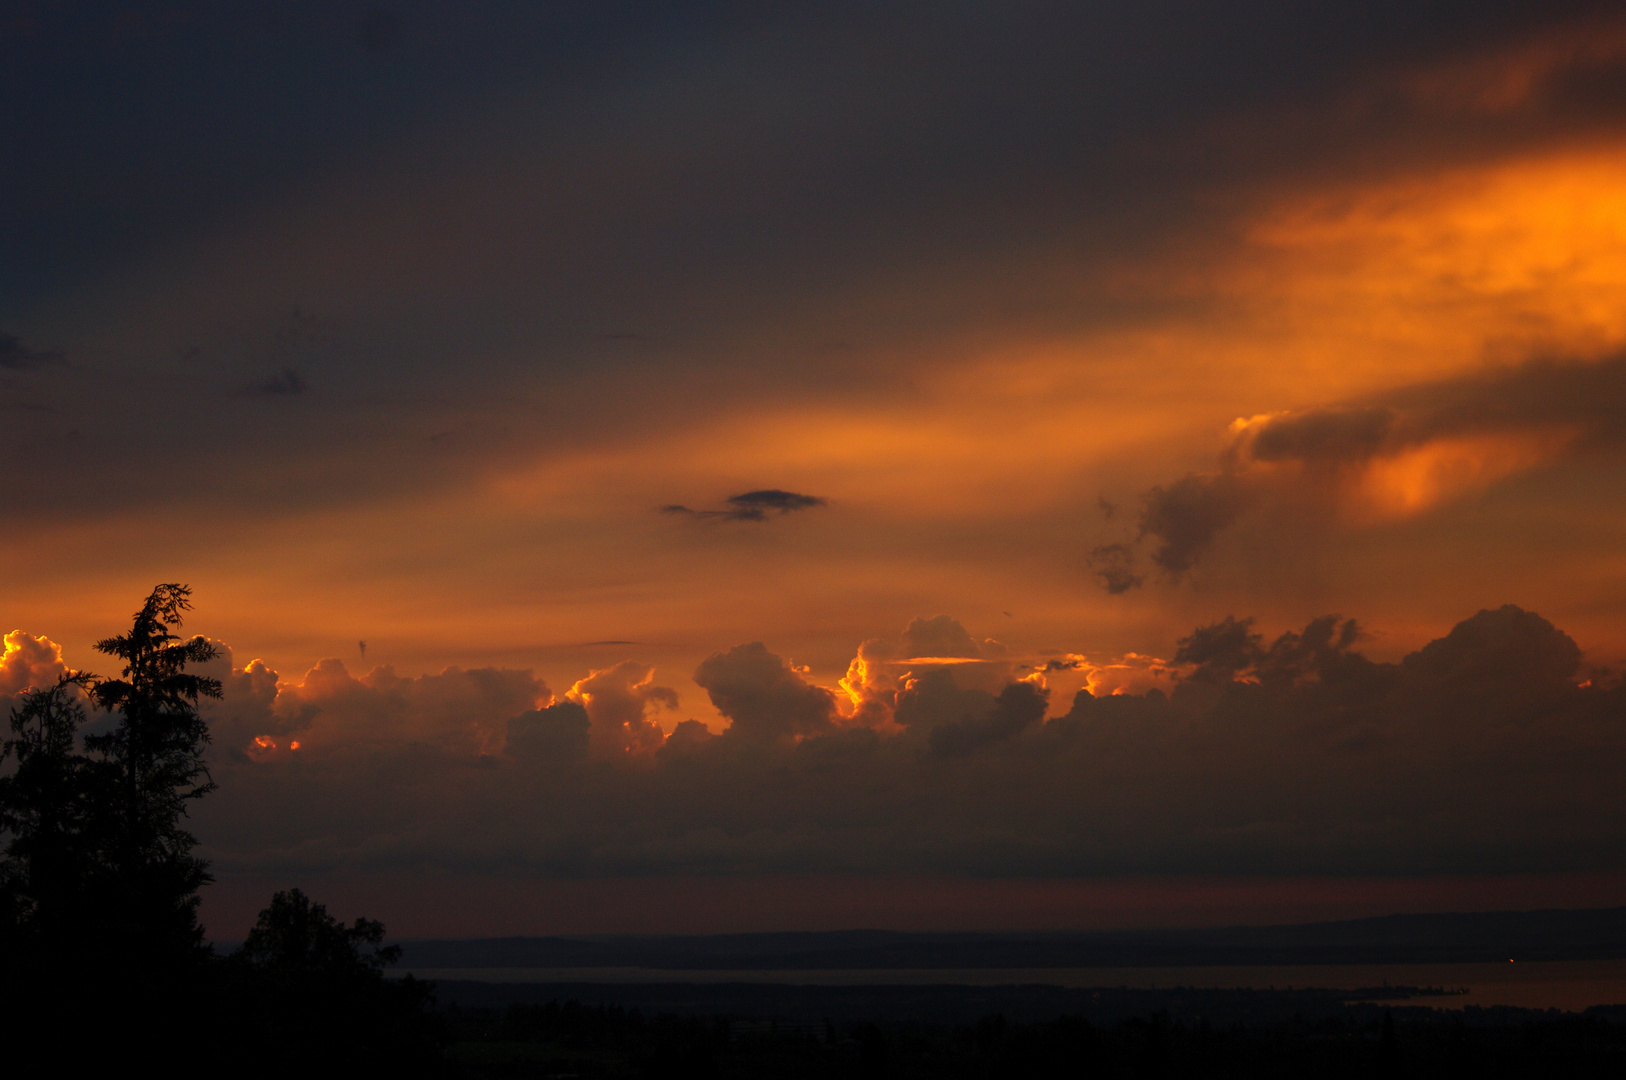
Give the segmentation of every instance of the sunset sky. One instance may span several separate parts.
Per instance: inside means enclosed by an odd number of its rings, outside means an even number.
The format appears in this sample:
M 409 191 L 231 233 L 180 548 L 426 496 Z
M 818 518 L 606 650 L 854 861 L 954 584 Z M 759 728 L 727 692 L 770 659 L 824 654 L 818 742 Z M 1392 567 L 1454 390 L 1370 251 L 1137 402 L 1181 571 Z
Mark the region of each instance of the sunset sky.
M 195 590 L 186 630 L 221 642 L 225 699 L 210 706 L 217 791 L 192 816 L 217 878 L 203 906 L 211 934 L 239 934 L 273 889 L 294 886 L 411 935 L 840 927 L 983 928 L 1271 921 L 1437 908 L 1626 905 L 1626 22 L 1617 5 L 1557 3 L 1136 3 L 1082 4 L 0 4 L 0 431 L 2 702 L 68 666 L 113 674 L 91 643 L 118 631 L 159 581 Z

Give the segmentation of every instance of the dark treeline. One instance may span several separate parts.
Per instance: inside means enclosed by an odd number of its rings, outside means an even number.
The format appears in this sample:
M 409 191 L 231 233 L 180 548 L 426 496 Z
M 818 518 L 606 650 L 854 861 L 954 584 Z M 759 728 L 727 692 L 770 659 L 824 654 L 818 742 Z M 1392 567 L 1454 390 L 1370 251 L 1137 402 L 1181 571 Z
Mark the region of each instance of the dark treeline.
M 382 946 L 383 926 L 362 918 L 346 927 L 296 889 L 276 894 L 241 949 L 221 957 L 205 944 L 198 916 L 199 888 L 211 879 L 185 824 L 187 804 L 215 790 L 203 756 L 209 735 L 197 708 L 200 698 L 220 696 L 220 683 L 185 670 L 215 657 L 209 641 L 176 635 L 191 595 L 186 586 L 165 583 L 149 595 L 127 633 L 98 642 L 98 651 L 122 663 L 118 678 L 69 671 L 55 685 L 26 693 L 10 715 L 10 735 L 0 750 L 0 831 L 5 841 L 0 867 L 0 1015 L 6 1032 L 6 1063 L 24 1074 L 73 1066 L 204 1060 L 240 1075 L 280 1072 L 291 1066 L 389 1066 L 400 1072 L 431 1066 L 438 1058 L 430 1039 L 427 989 L 411 980 L 387 981 L 382 970 L 398 953 Z M 107 714 L 100 731 L 85 733 L 92 710 Z
M 1255 1026 L 1173 1017 L 1161 1011 L 1108 1023 L 1073 1015 L 1020 1023 L 997 1014 L 958 1024 L 915 1021 L 783 1022 L 662 1014 L 650 1016 L 612 1004 L 587 1005 L 571 1000 L 449 1012 L 452 1066 L 462 1075 L 475 1077 L 958 1078 L 1282 1078 L 1618 1076 L 1626 1065 L 1626 1023 L 1602 1009 L 1583 1015 L 1471 1008 L 1454 1015 L 1423 1009 L 1350 1008 L 1339 1014 L 1292 1018 Z

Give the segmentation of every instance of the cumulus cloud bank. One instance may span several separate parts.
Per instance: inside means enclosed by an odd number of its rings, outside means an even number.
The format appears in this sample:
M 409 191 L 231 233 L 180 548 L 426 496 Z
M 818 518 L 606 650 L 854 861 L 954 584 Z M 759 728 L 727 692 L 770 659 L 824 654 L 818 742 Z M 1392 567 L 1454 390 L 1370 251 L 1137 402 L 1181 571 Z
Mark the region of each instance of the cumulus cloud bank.
M 664 727 L 682 698 L 633 661 L 591 673 L 558 697 L 527 671 L 453 668 L 409 679 L 382 668 L 357 676 L 328 659 L 294 680 L 221 651 L 225 698 L 207 704 L 219 794 L 194 810 L 219 872 L 386 868 L 531 875 L 799 872 L 1085 875 L 1133 872 L 1383 873 L 1528 871 L 1611 867 L 1626 833 L 1617 780 L 1626 761 L 1626 684 L 1584 666 L 1576 642 L 1537 614 L 1508 606 L 1483 611 L 1396 663 L 1375 662 L 1359 651 L 1365 633 L 1354 620 L 1329 616 L 1270 639 L 1248 618 L 1227 618 L 1192 631 L 1171 658 L 1021 658 L 945 616 L 917 619 L 899 637 L 864 641 L 844 678 L 830 688 L 759 641 L 718 652 L 701 663 L 693 677 L 730 725 L 717 735 L 692 718 Z M 9 634 L 5 687 L 55 676 L 55 647 Z M 1053 701 L 1049 677 L 1089 677 L 1070 703 Z

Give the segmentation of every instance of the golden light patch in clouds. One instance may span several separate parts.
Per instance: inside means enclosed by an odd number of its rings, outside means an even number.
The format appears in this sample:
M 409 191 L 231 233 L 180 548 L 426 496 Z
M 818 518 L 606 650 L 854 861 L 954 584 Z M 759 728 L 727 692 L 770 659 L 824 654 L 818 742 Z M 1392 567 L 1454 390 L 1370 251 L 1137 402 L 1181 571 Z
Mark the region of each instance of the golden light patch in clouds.
M 1171 691 L 1184 669 L 1160 658 L 1129 652 L 1120 657 L 1106 662 L 1085 664 L 1086 677 L 1084 686 L 1094 695 L 1143 694 L 1154 688 L 1167 692 Z
M 1343 339 L 1347 345 L 1334 354 L 1307 355 L 1314 381 L 1347 382 L 1347 390 L 1367 389 L 1387 381 L 1442 375 L 1493 358 L 1521 359 L 1534 351 L 1594 356 L 1626 342 L 1626 185 L 1626 151 L 1608 146 L 1402 179 L 1374 186 L 1309 193 L 1284 200 L 1259 216 L 1246 231 L 1246 247 L 1227 286 L 1238 303 L 1325 339 Z M 1332 363 L 1351 365 L 1357 377 L 1326 371 Z M 1301 358 L 1283 355 L 1281 362 L 1298 367 Z
M 1405 517 L 1426 511 L 1446 500 L 1479 491 L 1500 480 L 1556 460 L 1573 437 L 1569 433 L 1555 432 L 1438 439 L 1365 464 L 1346 510 L 1356 519 L 1383 519 Z
M 680 697 L 672 688 L 655 685 L 655 669 L 629 659 L 604 670 L 594 670 L 586 677 L 575 682 L 564 697 L 584 707 L 590 719 L 590 746 L 602 757 L 613 758 L 649 752 L 660 747 L 667 735 L 656 718 L 658 711 L 678 709 Z
M 1382 561 L 1385 587 L 1412 579 L 1426 529 L 1442 530 L 1483 554 L 1493 549 L 1487 539 L 1469 540 L 1437 510 L 1468 505 L 1524 475 L 1589 459 L 1595 468 L 1618 471 L 1618 427 L 1609 406 L 1618 396 L 1620 353 L 1626 341 L 1626 150 L 1595 145 L 1509 157 L 1488 165 L 1416 171 L 1382 181 L 1282 194 L 1244 221 L 1236 249 L 1204 270 L 1214 302 L 1171 328 L 1190 336 L 1192 350 L 1230 362 L 1244 394 L 1221 391 L 1188 414 L 1196 435 L 1198 408 L 1210 418 L 1243 396 L 1251 407 L 1205 452 L 1187 437 L 1187 458 L 1139 490 L 1184 514 L 1142 532 L 1176 543 L 1160 561 L 1176 581 L 1209 552 L 1212 539 L 1249 514 L 1247 550 L 1314 547 Z M 1396 612 L 1445 593 L 1526 595 L 1530 574 L 1469 577 L 1455 561 L 1387 598 Z M 1608 590 L 1604 562 L 1574 551 L 1553 567 L 1568 578 Z M 1535 531 L 1522 526 L 1494 545 L 1506 567 L 1535 561 Z M 1312 586 L 1328 606 L 1351 606 L 1327 571 L 1322 581 L 1282 580 L 1282 599 Z M 1210 589 L 1255 555 L 1235 545 L 1204 564 Z M 1204 505 L 1171 505 L 1173 494 L 1213 494 Z M 1335 573 L 1348 585 L 1362 575 L 1346 565 Z M 1257 610 L 1271 598 L 1249 594 L 1242 601 Z M 1418 524 L 1403 534 L 1387 528 L 1407 518 Z M 1177 287 L 1201 292 L 1190 274 Z

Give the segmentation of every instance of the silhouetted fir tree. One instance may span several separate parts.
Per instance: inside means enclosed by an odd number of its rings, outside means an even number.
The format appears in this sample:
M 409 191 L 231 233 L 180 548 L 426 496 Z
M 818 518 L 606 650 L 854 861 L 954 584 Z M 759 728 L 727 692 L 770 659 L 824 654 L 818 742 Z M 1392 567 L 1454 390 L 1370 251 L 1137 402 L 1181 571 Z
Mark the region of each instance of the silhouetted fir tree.
M 174 1062 L 199 1054 L 238 1075 L 264 1075 L 295 1064 L 326 1074 L 340 1067 L 361 1073 L 385 1066 L 397 1074 L 433 1072 L 439 1060 L 428 1025 L 429 987 L 411 979 L 385 980 L 383 970 L 400 952 L 382 945 L 384 926 L 363 918 L 345 927 L 297 890 L 276 894 L 241 950 L 223 962 L 202 942 L 198 889 L 210 880 L 195 837 L 183 826 L 188 803 L 215 790 L 203 755 L 210 736 L 197 707 L 201 698 L 221 696 L 220 682 L 185 670 L 217 655 L 208 640 L 176 635 L 191 594 L 187 586 L 163 583 L 145 600 L 128 633 L 101 641 L 95 648 L 124 662 L 116 680 L 71 671 L 52 687 L 30 691 L 9 716 L 11 735 L 0 747 L 0 837 L 0 1028 L 8 1064 L 22 1075 L 65 1067 Z M 88 700 L 118 717 L 112 730 L 79 738 Z
M 218 681 L 185 673 L 187 665 L 213 658 L 215 649 L 202 637 L 183 641 L 173 631 L 190 605 L 188 587 L 164 583 L 147 598 L 126 634 L 99 642 L 98 650 L 124 661 L 120 679 L 71 673 L 52 687 L 30 692 L 12 712 L 3 757 L 16 765 L 0 786 L 0 830 L 6 835 L 0 881 L 6 938 L 5 1018 L 28 1037 L 13 1045 L 13 1061 L 116 1056 L 119 1052 L 157 1052 L 188 1012 L 181 1003 L 202 996 L 207 951 L 197 917 L 198 888 L 208 880 L 206 864 L 193 853 L 197 841 L 182 825 L 187 803 L 213 789 L 202 755 L 209 734 L 196 706 L 201 697 L 220 695 Z M 79 738 L 87 698 L 118 718 L 111 731 Z M 82 1038 L 87 1022 L 99 1033 L 95 1040 Z
M 95 681 L 90 692 L 98 705 L 121 718 L 113 731 L 85 738 L 86 748 L 111 766 L 112 782 L 96 788 L 98 823 L 106 849 L 97 890 L 105 907 L 102 929 L 116 952 L 110 959 L 131 965 L 149 976 L 197 961 L 203 955 L 202 930 L 197 918 L 198 889 L 209 880 L 206 862 L 193 854 L 197 840 L 183 825 L 187 803 L 214 790 L 203 755 L 210 735 L 197 707 L 200 697 L 220 697 L 218 680 L 186 673 L 186 666 L 215 658 L 215 648 L 201 636 L 183 640 L 173 632 L 190 606 L 190 588 L 175 583 L 156 586 L 135 616 L 129 633 L 97 642 L 96 650 L 124 661 L 121 678 Z

